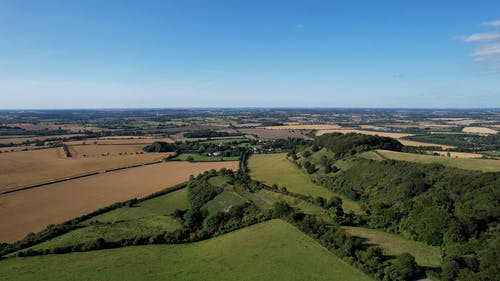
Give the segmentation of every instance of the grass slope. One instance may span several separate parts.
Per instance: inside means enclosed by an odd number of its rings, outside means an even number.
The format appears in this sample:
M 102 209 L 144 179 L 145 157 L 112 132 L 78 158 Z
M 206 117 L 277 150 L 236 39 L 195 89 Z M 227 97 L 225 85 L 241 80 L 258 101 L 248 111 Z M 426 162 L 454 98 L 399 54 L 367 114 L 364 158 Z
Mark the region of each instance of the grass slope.
M 280 201 L 284 201 L 294 207 L 298 208 L 306 214 L 316 215 L 325 220 L 329 220 L 329 217 L 326 215 L 324 210 L 318 206 L 297 198 L 278 193 L 262 189 L 264 190 L 259 190 L 256 194 L 272 202 Z
M 406 239 L 400 236 L 382 231 L 360 227 L 346 227 L 348 226 L 342 228 L 350 235 L 365 238 L 369 244 L 373 244 L 382 248 L 387 255 L 398 255 L 406 252 L 412 254 L 415 258 L 418 264 L 422 266 L 433 267 L 440 267 L 441 265 L 440 251 L 438 247 L 429 246 L 427 244 Z
M 235 191 L 231 190 L 233 188 L 228 188 L 207 203 L 202 207 L 207 210 L 210 215 L 215 215 L 219 212 L 226 212 L 230 210 L 234 206 L 242 205 L 248 201 L 246 199 L 238 195 Z
M 315 184 L 312 182 L 308 175 L 296 167 L 286 158 L 286 154 L 261 154 L 250 157 L 248 164 L 252 178 L 263 182 L 269 185 L 276 184 L 280 187 L 285 186 L 289 191 L 306 195 L 310 195 L 314 197 L 321 196 L 327 199 L 334 195 L 341 196 L 325 188 Z M 357 203 L 349 199 L 343 198 L 344 203 L 343 206 L 345 210 L 352 210 L 356 213 L 363 213 Z
M 5 281 L 14 280 L 121 280 L 215 280 L 219 281 L 230 280 L 340 280 L 344 281 L 357 280 L 372 280 L 368 277 L 347 264 L 316 242 L 287 223 L 279 220 L 272 220 L 205 241 L 190 244 L 142 246 L 60 255 L 53 255 L 24 258 L 13 258 L 0 261 L 0 279 Z
M 172 231 L 182 228 L 181 224 L 171 216 L 175 209 L 189 209 L 189 203 L 186 188 L 180 190 L 151 199 L 142 202 L 133 207 L 129 207 L 125 206 L 103 214 L 94 217 L 83 223 L 85 227 L 74 230 L 32 247 L 34 249 L 46 249 L 74 245 L 80 243 L 93 241 L 98 238 L 103 238 L 107 241 L 117 241 L 123 238 L 133 238 L 137 236 L 154 234 L 166 231 Z M 94 224 L 97 220 L 100 224 Z
M 413 162 L 430 164 L 428 163 L 438 163 L 446 166 L 468 170 L 473 170 L 487 172 L 500 172 L 500 160 L 488 159 L 478 159 L 456 158 L 441 156 L 424 155 L 398 152 L 382 150 L 377 150 L 377 153 L 386 158 L 389 159 Z

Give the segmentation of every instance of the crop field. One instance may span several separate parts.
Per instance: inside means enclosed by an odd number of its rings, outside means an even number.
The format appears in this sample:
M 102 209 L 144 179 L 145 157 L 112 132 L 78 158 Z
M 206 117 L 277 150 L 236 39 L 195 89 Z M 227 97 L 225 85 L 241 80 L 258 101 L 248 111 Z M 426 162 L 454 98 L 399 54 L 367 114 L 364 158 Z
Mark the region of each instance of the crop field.
M 104 131 L 107 129 L 100 128 L 93 126 L 84 125 L 76 124 L 56 124 L 52 122 L 41 122 L 37 123 L 15 123 L 7 125 L 10 127 L 18 127 L 27 130 L 60 130 L 58 129 L 64 130 L 68 130 L 73 132 L 84 131 L 84 130 L 96 132 Z
M 69 178 L 73 177 L 117 168 L 126 167 L 159 161 L 168 156 L 172 153 L 148 153 L 117 156 L 81 157 L 77 157 L 80 150 L 77 150 L 75 157 L 66 158 L 63 148 L 54 148 L 4 153 L 0 154 L 0 192 L 21 188 L 27 186 L 44 183 L 56 180 Z M 92 150 L 86 151 L 87 147 L 79 146 L 78 149 L 84 149 L 80 152 L 84 153 L 96 155 L 100 153 L 107 153 L 114 150 L 114 153 L 123 148 L 122 146 L 102 146 L 108 149 L 99 151 L 91 149 L 97 149 L 96 146 L 87 146 Z
M 480 159 L 460 158 L 426 155 L 415 154 L 381 150 L 377 150 L 377 153 L 388 159 L 422 163 L 437 163 L 452 167 L 457 168 L 468 170 L 476 170 L 486 172 L 496 172 L 500 171 L 500 160 L 488 159 Z
M 256 180 L 261 181 L 269 185 L 276 184 L 280 187 L 286 187 L 288 191 L 289 191 L 306 195 L 310 195 L 314 197 L 321 196 L 327 199 L 334 195 L 341 196 L 326 188 L 315 184 L 312 182 L 308 175 L 296 167 L 286 158 L 286 154 L 261 154 L 251 156 L 248 164 L 252 178 Z M 345 210 L 351 210 L 357 213 L 361 213 L 362 211 L 357 203 L 349 199 L 343 198 L 343 206 Z
M 333 124 L 328 125 L 326 124 L 299 124 L 295 125 L 290 125 L 274 126 L 270 126 L 262 127 L 266 129 L 277 130 L 326 130 L 337 129 L 341 129 L 341 126 Z
M 169 138 L 162 138 L 140 137 L 121 137 L 117 136 L 115 137 L 110 137 L 95 139 L 88 139 L 84 140 L 74 141 L 65 142 L 65 144 L 70 145 L 87 145 L 91 144 L 96 145 L 137 145 L 142 144 L 142 146 L 158 141 L 161 142 L 173 143 L 174 141 Z
M 47 139 L 58 138 L 68 138 L 78 136 L 83 136 L 79 134 L 69 134 L 67 135 L 63 135 L 43 136 L 27 136 L 29 137 L 23 136 L 19 136 L 13 137 L 15 136 L 5 137 L 1 137 L 0 140 L 0 144 L 8 144 L 12 143 L 14 144 L 18 144 L 22 143 L 26 141 L 34 141 L 38 140 L 42 141 Z
M 360 227 L 354 227 L 346 226 L 342 228 L 350 235 L 365 238 L 369 244 L 377 245 L 383 249 L 385 254 L 390 255 L 398 255 L 407 252 L 413 255 L 419 265 L 430 267 L 440 267 L 441 265 L 440 251 L 438 247 L 429 246 L 427 244 L 406 239 L 400 236 L 382 231 Z
M 403 145 L 407 146 L 426 147 L 439 147 L 444 150 L 456 148 L 453 146 L 445 145 L 432 143 L 415 141 L 403 139 L 398 139 Z
M 239 160 L 239 156 L 224 157 L 220 156 L 209 156 L 192 153 L 184 153 L 172 158 L 175 160 L 187 161 L 190 156 L 193 160 L 190 161 L 195 162 L 204 162 L 223 161 L 237 161 Z
M 497 131 L 489 128 L 481 127 L 464 127 L 462 131 L 466 133 L 470 133 L 485 134 L 494 134 L 498 133 Z
M 110 172 L 48 185 L 41 187 L 0 195 L 0 238 L 0 242 L 12 242 L 22 238 L 30 232 L 40 231 L 50 223 L 60 223 L 75 217 L 85 214 L 114 203 L 134 198 L 142 197 L 187 180 L 190 175 L 195 175 L 211 169 L 219 169 L 223 167 L 234 170 L 238 169 L 238 162 L 228 162 L 193 163 L 183 162 L 168 162 Z
M 215 144 L 222 143 L 227 143 L 238 142 L 242 142 L 247 141 L 248 143 L 248 139 L 246 137 L 244 138 L 239 137 L 237 138 L 233 138 L 217 139 L 213 139 L 201 141 L 200 143 L 206 144 L 211 143 L 217 143 Z
M 245 133 L 243 134 L 255 135 L 259 138 L 268 139 L 277 139 L 284 138 L 282 139 L 291 138 L 296 138 L 313 139 L 309 137 L 306 134 L 310 132 L 310 130 L 274 130 L 262 128 L 246 128 L 244 129 L 239 129 L 240 132 Z
M 462 152 L 444 151 L 430 151 L 430 153 L 437 154 L 438 154 L 441 156 L 456 158 L 482 158 L 483 156 L 483 154 L 473 153 Z M 449 157 L 448 155 L 449 153 Z
M 57 247 L 73 246 L 79 243 L 91 242 L 99 238 L 103 238 L 107 241 L 118 241 L 123 238 L 132 238 L 143 235 L 152 235 L 168 231 L 173 231 L 183 227 L 176 219 L 171 216 L 175 209 L 189 209 L 189 203 L 186 188 L 141 202 L 131 207 L 127 206 L 122 207 L 91 218 L 83 223 L 85 227 L 74 230 L 32 247 L 32 249 L 49 249 Z
M 333 254 L 310 238 L 292 226 L 280 220 L 271 220 L 208 240 L 189 244 L 136 246 L 116 249 L 57 255 L 52 255 L 24 258 L 11 258 L 0 262 L 0 279 L 5 281 L 16 280 L 134 280 L 221 280 L 300 280 L 367 281 L 371 279 Z
M 75 145 L 69 146 L 69 150 L 71 151 L 72 157 L 78 158 L 93 157 L 98 157 L 119 156 L 131 154 L 137 154 L 144 153 L 143 150 L 144 144 L 128 144 L 126 145 Z

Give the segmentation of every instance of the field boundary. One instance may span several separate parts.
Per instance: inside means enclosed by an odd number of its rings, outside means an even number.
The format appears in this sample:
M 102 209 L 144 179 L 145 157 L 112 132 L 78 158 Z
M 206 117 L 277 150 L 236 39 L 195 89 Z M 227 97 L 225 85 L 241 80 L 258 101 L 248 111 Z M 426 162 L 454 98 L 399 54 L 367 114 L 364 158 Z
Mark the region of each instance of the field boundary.
M 16 192 L 30 189 L 42 187 L 48 185 L 69 181 L 82 178 L 103 174 L 116 171 L 123 170 L 145 166 L 162 163 L 164 161 L 162 160 L 159 161 L 149 162 L 141 164 L 138 164 L 130 166 L 115 168 L 105 170 L 97 171 L 79 175 L 77 175 L 65 178 L 57 179 L 46 182 L 35 184 L 17 188 L 13 188 L 0 192 L 0 196 L 4 194 L 7 194 Z

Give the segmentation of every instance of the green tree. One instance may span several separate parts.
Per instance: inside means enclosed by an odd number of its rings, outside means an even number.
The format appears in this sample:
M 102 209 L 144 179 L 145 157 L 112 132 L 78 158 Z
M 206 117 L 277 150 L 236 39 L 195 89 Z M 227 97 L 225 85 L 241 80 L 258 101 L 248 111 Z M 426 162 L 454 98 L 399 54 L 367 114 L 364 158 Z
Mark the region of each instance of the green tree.
M 451 261 L 445 262 L 442 267 L 442 270 L 441 277 L 443 281 L 450 281 L 454 280 L 460 269 L 460 267 L 458 263 L 456 261 L 452 260 Z

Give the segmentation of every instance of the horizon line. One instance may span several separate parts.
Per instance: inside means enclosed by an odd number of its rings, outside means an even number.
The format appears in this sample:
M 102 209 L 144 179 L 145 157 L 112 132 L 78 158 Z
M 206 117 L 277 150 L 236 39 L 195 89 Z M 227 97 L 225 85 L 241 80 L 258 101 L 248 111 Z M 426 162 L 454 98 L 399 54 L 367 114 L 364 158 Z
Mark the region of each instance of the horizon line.
M 291 106 L 273 106 L 269 107 L 259 106 L 238 106 L 230 107 L 226 106 L 222 107 L 211 106 L 199 107 L 194 106 L 192 107 L 178 107 L 172 106 L 174 107 L 100 107 L 90 108 L 92 107 L 73 108 L 69 107 L 65 108 L 0 108 L 0 111 L 46 111 L 69 110 L 213 110 L 217 109 L 221 110 L 240 109 L 301 109 L 310 110 L 333 109 L 374 109 L 397 110 L 500 110 L 500 107 L 351 107 L 347 106 L 345 107 L 340 106 L 336 107 L 325 107 L 305 106 L 301 107 Z

